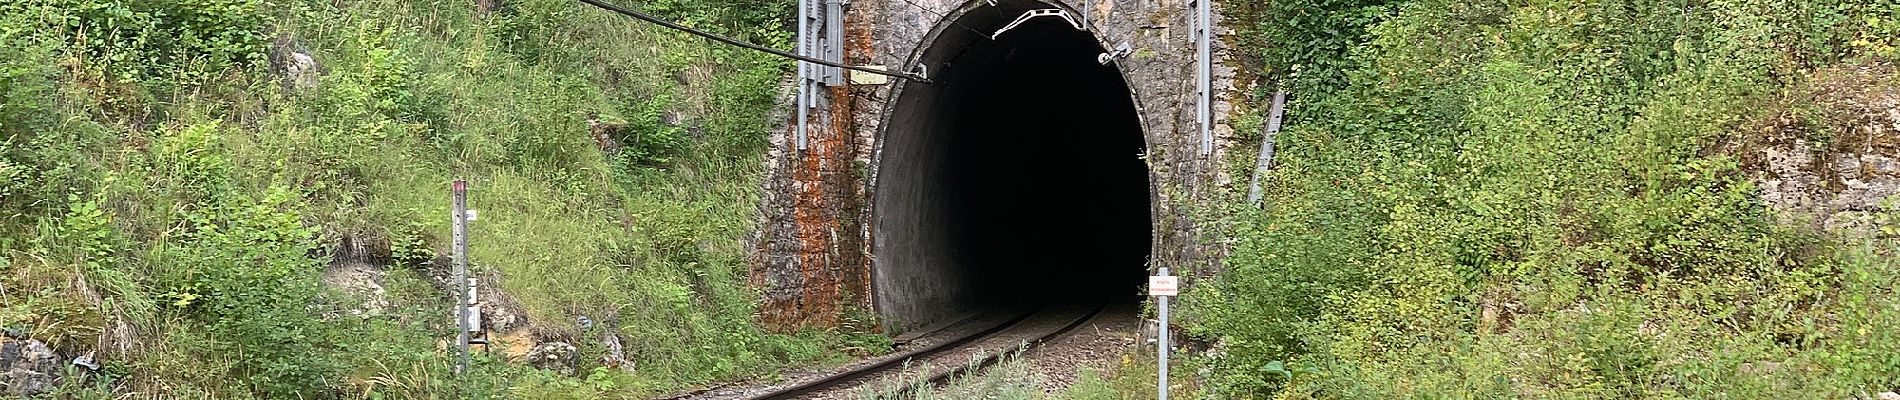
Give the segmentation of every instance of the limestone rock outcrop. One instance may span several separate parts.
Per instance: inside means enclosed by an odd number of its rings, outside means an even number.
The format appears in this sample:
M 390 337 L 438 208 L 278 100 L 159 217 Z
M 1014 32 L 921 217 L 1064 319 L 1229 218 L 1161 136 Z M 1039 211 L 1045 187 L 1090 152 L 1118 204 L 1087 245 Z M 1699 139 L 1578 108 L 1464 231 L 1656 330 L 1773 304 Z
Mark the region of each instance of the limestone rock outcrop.
M 61 357 L 40 340 L 6 340 L 0 343 L 0 394 L 16 396 L 31 396 L 43 393 L 53 388 L 57 383 L 60 373 L 63 369 Z

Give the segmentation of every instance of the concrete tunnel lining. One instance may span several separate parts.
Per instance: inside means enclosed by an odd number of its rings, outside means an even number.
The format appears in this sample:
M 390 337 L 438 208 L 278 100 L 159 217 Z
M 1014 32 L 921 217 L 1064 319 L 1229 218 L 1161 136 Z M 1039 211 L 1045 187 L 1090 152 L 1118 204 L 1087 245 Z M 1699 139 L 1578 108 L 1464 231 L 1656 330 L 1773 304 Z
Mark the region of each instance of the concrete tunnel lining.
M 1137 301 L 1152 243 L 1152 194 L 1147 167 L 1140 158 L 1147 146 L 1134 97 L 1119 67 L 1096 62 L 1104 48 L 1094 35 L 1053 17 L 1036 18 L 992 40 L 989 35 L 1029 10 L 1058 7 L 1040 1 L 1004 0 L 993 6 L 977 0 L 940 22 L 916 58 L 928 67 L 935 84 L 902 84 L 885 114 L 874 180 L 872 288 L 876 310 L 894 330 L 922 326 L 996 303 L 1107 300 Z

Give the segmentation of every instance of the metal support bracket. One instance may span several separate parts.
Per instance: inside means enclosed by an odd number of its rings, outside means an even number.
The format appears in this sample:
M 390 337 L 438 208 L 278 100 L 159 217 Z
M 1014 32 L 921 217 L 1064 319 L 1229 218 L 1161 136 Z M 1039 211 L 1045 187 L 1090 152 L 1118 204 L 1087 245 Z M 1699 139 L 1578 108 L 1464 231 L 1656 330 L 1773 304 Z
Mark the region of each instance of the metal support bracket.
M 1078 30 L 1087 30 L 1084 26 L 1065 11 L 1060 9 L 1039 9 L 1037 10 L 1032 10 L 1022 15 L 1011 23 L 999 30 L 992 36 L 992 40 L 996 40 L 1000 35 L 1021 25 L 1029 20 L 1037 17 L 1052 16 L 1059 17 L 1066 21 L 1073 27 Z
M 1108 65 L 1116 60 L 1124 58 L 1132 53 L 1129 43 L 1124 41 L 1116 46 L 1114 50 L 1100 54 L 1097 59 L 1098 63 L 1104 65 Z

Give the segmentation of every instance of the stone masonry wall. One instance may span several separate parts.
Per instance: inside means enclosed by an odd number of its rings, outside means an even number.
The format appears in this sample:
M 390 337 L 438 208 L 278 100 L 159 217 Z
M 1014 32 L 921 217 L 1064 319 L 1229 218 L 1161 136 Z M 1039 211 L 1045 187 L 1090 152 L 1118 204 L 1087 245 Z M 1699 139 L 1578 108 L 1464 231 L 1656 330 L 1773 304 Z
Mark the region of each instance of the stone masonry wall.
M 1761 188 L 1763 202 L 1781 212 L 1783 222 L 1854 235 L 1873 234 L 1900 191 L 1900 71 L 1891 65 L 1873 64 L 1836 67 L 1817 71 L 1807 84 L 1786 100 L 1798 104 L 1812 104 L 1819 115 L 1801 115 L 1799 108 L 1790 105 L 1759 129 L 1752 141 L 1742 142 L 1736 152 L 1755 183 Z

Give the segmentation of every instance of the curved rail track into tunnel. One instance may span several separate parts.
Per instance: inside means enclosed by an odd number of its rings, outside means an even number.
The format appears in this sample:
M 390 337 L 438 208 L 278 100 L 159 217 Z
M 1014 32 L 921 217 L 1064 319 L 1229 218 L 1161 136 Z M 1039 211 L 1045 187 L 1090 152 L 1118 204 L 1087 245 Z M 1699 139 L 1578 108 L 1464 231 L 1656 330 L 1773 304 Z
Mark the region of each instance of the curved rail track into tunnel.
M 820 378 L 784 387 L 746 398 L 752 400 L 827 399 L 861 399 L 872 393 L 872 398 L 912 398 L 918 390 L 927 390 L 960 376 L 976 373 L 1009 357 L 1039 346 L 1046 341 L 1060 337 L 1094 319 L 1106 309 L 1105 305 L 1051 304 L 1023 310 L 998 310 L 979 320 L 1009 315 L 1015 316 L 993 326 L 976 321 L 971 321 L 971 326 L 990 326 L 972 334 L 952 338 L 934 345 Z
M 886 113 L 875 185 L 873 217 L 873 288 L 877 310 L 895 330 L 924 326 L 989 304 L 1110 299 L 1137 302 L 1152 242 L 1153 214 L 1150 175 L 1141 157 L 1147 147 L 1130 87 L 1117 65 L 1097 62 L 1106 49 L 1095 36 L 1053 16 L 1033 19 L 992 39 L 990 35 L 1027 11 L 1054 7 L 1040 1 L 1002 0 L 995 6 L 967 7 L 942 24 L 919 57 L 937 83 L 904 86 Z

